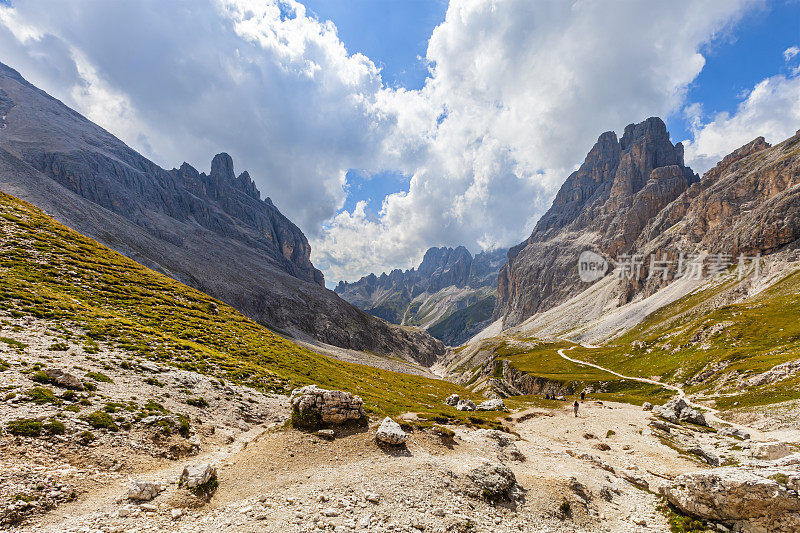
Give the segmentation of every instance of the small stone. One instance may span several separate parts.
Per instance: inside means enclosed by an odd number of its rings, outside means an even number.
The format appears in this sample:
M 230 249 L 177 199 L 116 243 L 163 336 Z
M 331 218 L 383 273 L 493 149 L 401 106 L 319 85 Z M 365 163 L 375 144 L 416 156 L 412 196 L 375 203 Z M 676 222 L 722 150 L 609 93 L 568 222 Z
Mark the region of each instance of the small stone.
M 375 436 L 376 440 L 381 443 L 389 445 L 398 446 L 405 444 L 408 435 L 402 429 L 399 424 L 389 417 L 386 417 L 381 424 Z
M 183 515 L 183 513 L 182 509 L 173 508 L 172 510 L 171 508 L 171 516 L 173 520 L 177 520 L 179 518 Z
M 377 503 L 380 501 L 380 497 L 377 493 L 369 491 L 365 493 L 365 499 L 369 502 L 373 503 Z

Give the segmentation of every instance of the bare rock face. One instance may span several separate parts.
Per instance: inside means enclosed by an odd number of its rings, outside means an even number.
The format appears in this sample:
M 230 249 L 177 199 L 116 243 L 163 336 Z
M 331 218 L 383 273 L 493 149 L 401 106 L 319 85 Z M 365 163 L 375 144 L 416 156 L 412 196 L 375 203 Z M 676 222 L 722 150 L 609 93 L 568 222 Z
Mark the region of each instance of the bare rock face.
M 125 145 L 122 141 L 25 81 L 16 71 L 0 63 L 0 116 L 4 117 L 0 131 L 0 190 L 36 205 L 60 222 L 145 265 L 226 302 L 258 322 L 292 336 L 356 350 L 366 350 L 430 366 L 444 351 L 444 345 L 422 331 L 394 327 L 359 310 L 325 288 L 323 276 L 310 261 L 311 247 L 301 230 L 279 211 L 269 198 L 263 199 L 247 171 L 235 175 L 233 159 L 223 152 L 214 156 L 208 175 L 186 163 L 168 172 Z
M 366 424 L 367 416 L 363 406 L 363 400 L 358 396 L 354 396 L 347 392 L 322 389 L 315 385 L 310 385 L 293 391 L 290 397 L 292 412 L 292 423 L 295 427 L 311 429 L 315 429 L 321 426 L 336 424 L 342 424 L 349 421 L 353 421 Z
M 800 499 L 798 493 L 800 474 L 800 458 L 795 455 L 782 460 L 743 467 L 723 467 L 684 474 L 677 477 L 674 482 L 662 489 L 668 500 L 689 515 L 724 523 L 737 531 L 786 533 L 800 530 Z
M 650 118 L 641 123 L 627 126 L 621 140 L 612 132 L 603 133 L 579 169 L 569 176 L 557 195 L 551 208 L 542 216 L 528 240 L 510 249 L 498 280 L 498 299 L 494 316 L 503 318 L 505 327 L 516 325 L 535 313 L 555 306 L 587 288 L 590 284 L 579 279 L 576 267 L 579 254 L 587 249 L 613 257 L 629 249 L 652 218 L 699 179 L 697 175 L 684 165 L 682 144 L 672 145 L 663 120 Z
M 518 489 L 517 481 L 513 472 L 509 467 L 501 463 L 494 463 L 488 462 L 468 472 L 468 476 L 474 485 L 470 491 L 473 496 L 480 497 L 490 502 L 495 503 L 506 501 L 512 501 Z

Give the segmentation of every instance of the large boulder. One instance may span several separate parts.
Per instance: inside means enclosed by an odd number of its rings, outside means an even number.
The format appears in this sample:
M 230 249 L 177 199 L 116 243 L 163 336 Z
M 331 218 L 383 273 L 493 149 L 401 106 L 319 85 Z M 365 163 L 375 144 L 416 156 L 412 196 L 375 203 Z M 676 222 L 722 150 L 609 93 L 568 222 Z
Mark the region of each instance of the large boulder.
M 341 424 L 352 421 L 362 424 L 366 423 L 367 416 L 363 406 L 363 400 L 358 396 L 354 396 L 347 392 L 342 391 L 321 389 L 315 385 L 309 385 L 293 391 L 290 397 L 290 401 L 292 409 L 292 424 L 296 427 L 311 429 L 315 429 L 321 426 L 336 424 Z
M 796 455 L 781 460 L 747 467 L 722 467 L 679 475 L 671 484 L 665 486 L 662 490 L 667 499 L 685 513 L 700 518 L 724 523 L 737 531 L 786 533 L 800 531 L 800 499 L 797 494 L 800 487 L 800 456 Z
M 149 482 L 137 480 L 131 480 L 128 487 L 127 493 L 127 497 L 132 500 L 141 501 L 149 501 L 156 497 L 161 492 L 161 488 L 159 485 Z
M 481 411 L 508 411 L 502 399 L 491 399 L 485 401 L 481 403 L 476 406 L 476 410 Z
M 80 379 L 74 375 L 58 368 L 48 368 L 43 371 L 54 384 L 60 387 L 75 390 L 83 390 L 84 387 Z
M 766 442 L 755 442 L 751 444 L 750 451 L 750 456 L 755 459 L 772 460 L 780 459 L 793 453 L 786 443 L 779 441 L 768 441 Z
M 408 435 L 403 430 L 400 425 L 389 417 L 386 417 L 382 422 L 375 436 L 376 440 L 380 443 L 393 446 L 399 446 L 404 445 Z
M 475 411 L 476 407 L 475 403 L 468 399 L 464 399 L 459 401 L 456 407 L 458 411 Z
M 512 470 L 507 466 L 501 463 L 493 463 L 487 462 L 479 467 L 475 468 L 469 472 L 468 477 L 474 483 L 472 494 L 494 503 L 512 500 L 517 487 L 516 479 Z
M 214 465 L 206 463 L 186 465 L 180 478 L 181 485 L 189 489 L 193 489 L 205 485 L 209 482 L 217 477 L 217 471 Z
M 663 405 L 659 406 L 654 406 L 652 409 L 653 414 L 676 424 L 682 421 L 704 426 L 708 425 L 702 412 L 689 406 L 682 397 L 676 396 Z
M 450 406 L 455 406 L 459 403 L 460 399 L 459 395 L 457 394 L 453 394 L 449 396 L 448 396 L 446 400 L 445 401 L 446 404 Z

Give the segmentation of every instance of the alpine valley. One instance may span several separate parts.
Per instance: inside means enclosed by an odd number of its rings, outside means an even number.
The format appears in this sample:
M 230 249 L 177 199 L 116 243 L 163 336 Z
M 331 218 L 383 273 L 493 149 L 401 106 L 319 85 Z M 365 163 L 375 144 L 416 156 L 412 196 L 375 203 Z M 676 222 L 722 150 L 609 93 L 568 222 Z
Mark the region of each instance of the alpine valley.
M 654 116 L 599 136 L 582 163 L 568 176 L 527 239 L 509 249 L 469 250 L 464 246 L 428 248 L 417 267 L 370 275 L 326 289 L 306 236 L 226 153 L 209 154 L 210 168 L 162 168 L 0 63 L 0 531 L 256 531 L 337 532 L 673 531 L 800 532 L 800 133 L 770 146 L 759 131 L 701 176 L 686 164 L 683 144 L 673 142 L 663 120 Z M 589 278 L 581 269 L 586 252 L 599 266 Z

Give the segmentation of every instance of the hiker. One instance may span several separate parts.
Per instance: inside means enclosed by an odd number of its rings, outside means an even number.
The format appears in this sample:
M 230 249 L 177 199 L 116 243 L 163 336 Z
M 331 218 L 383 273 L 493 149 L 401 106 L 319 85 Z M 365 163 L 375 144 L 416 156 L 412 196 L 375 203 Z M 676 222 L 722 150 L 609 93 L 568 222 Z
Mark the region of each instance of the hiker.
M 582 402 L 583 401 L 585 400 L 585 393 L 583 390 L 580 394 L 580 398 Z
M 545 399 L 548 400 L 550 399 L 550 395 L 549 394 L 545 394 Z
M 578 401 L 576 400 L 573 405 L 573 409 L 575 417 L 578 417 L 578 413 L 579 405 Z

